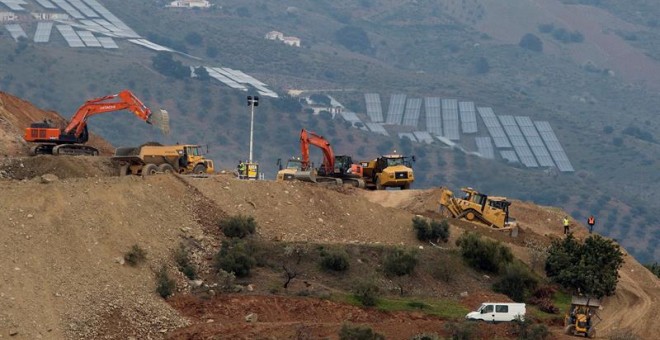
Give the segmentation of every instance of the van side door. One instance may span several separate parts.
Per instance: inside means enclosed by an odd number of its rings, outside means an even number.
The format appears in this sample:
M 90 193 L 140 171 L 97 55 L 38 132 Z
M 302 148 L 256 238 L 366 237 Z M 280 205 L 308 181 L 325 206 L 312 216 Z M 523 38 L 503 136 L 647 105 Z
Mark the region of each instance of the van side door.
M 509 312 L 509 306 L 507 305 L 495 305 L 495 312 L 494 321 L 497 322 L 506 321 L 510 321 L 513 319 L 512 318 Z
M 482 320 L 491 322 L 495 321 L 495 316 L 494 305 L 486 305 L 482 308 L 481 312 L 482 316 Z

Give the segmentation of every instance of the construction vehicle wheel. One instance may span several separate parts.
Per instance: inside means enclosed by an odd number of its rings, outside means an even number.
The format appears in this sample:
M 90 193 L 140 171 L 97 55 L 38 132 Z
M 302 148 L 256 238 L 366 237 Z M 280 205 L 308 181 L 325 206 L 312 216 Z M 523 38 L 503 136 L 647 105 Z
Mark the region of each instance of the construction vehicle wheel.
M 564 332 L 565 334 L 569 335 L 573 335 L 575 327 L 574 325 L 569 325 L 565 327 Z
M 404 184 L 402 187 L 401 185 L 401 190 L 406 190 L 410 189 L 410 183 L 408 183 Z
M 378 175 L 375 179 L 376 186 L 376 190 L 384 190 L 384 188 L 381 184 Z
M 127 164 L 123 165 L 121 165 L 119 171 L 119 176 L 124 176 L 129 175 L 129 165 Z
M 174 173 L 174 168 L 169 164 L 166 163 L 164 164 L 159 165 L 158 170 L 160 172 L 168 174 L 173 173 Z
M 195 174 L 202 174 L 206 173 L 206 166 L 202 164 L 199 164 L 194 167 L 193 172 Z
M 473 221 L 475 218 L 476 217 L 474 212 L 468 212 L 465 216 L 465 218 L 469 221 Z
M 588 332 L 586 334 L 587 337 L 590 338 L 595 338 L 596 334 L 596 332 L 595 328 L 591 327 L 593 328 L 590 328 Z
M 147 164 L 143 167 L 142 172 L 142 176 L 148 176 L 156 174 L 158 170 L 158 167 L 154 164 Z

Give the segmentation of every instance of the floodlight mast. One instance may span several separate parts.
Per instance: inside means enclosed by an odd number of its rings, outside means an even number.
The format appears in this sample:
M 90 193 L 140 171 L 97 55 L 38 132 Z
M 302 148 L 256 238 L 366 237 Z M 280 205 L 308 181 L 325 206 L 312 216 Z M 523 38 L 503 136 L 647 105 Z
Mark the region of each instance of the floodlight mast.
M 251 116 L 250 135 L 249 156 L 249 163 L 253 163 L 253 141 L 254 119 L 254 107 L 259 105 L 258 104 L 259 100 L 258 96 L 247 96 L 247 103 L 251 110 Z

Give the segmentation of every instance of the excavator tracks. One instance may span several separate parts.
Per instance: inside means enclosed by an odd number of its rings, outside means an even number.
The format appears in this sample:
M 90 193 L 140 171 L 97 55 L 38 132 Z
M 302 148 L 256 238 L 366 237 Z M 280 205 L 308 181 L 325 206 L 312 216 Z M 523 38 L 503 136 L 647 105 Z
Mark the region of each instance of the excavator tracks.
M 90 146 L 78 144 L 61 144 L 63 145 L 58 145 L 52 148 L 52 155 L 72 155 L 76 156 L 80 155 L 93 156 L 99 156 L 99 151 L 95 148 Z

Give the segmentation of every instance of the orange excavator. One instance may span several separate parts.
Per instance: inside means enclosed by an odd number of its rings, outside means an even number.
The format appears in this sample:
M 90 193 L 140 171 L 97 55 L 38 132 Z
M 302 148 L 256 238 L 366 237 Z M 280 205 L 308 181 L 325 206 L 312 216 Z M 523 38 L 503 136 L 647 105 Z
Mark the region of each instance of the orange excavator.
M 301 153 L 302 157 L 300 167 L 301 173 L 294 177 L 299 179 L 309 173 L 308 178 L 314 182 L 334 182 L 340 185 L 346 183 L 356 187 L 365 188 L 365 182 L 362 178 L 362 166 L 358 164 L 353 163 L 351 156 L 345 155 L 335 155 L 330 143 L 323 137 L 313 132 L 302 129 L 300 135 L 300 139 Z M 311 144 L 321 149 L 323 153 L 323 163 L 318 169 L 314 169 L 309 158 L 309 145 Z
M 90 155 L 95 156 L 99 154 L 99 150 L 91 146 L 83 145 L 88 141 L 89 135 L 87 127 L 87 119 L 92 116 L 103 113 L 125 110 L 129 110 L 142 120 L 152 125 L 152 113 L 130 90 L 124 90 L 116 94 L 97 98 L 86 101 L 75 113 L 66 127 L 61 128 L 52 122 L 47 120 L 33 123 L 25 131 L 24 139 L 28 142 L 37 144 L 31 148 L 31 155 L 43 154 L 64 155 Z M 161 115 L 166 115 L 166 111 L 161 110 Z M 159 118 L 166 119 L 164 116 Z

